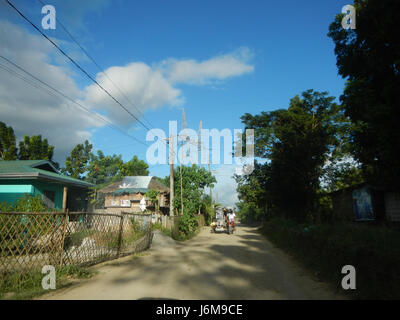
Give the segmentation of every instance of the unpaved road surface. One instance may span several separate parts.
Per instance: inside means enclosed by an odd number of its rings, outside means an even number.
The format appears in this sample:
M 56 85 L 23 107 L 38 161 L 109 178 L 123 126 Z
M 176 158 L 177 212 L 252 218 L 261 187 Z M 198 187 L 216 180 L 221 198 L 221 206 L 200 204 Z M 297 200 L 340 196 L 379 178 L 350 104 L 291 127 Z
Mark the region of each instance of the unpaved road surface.
M 70 287 L 58 290 L 41 297 L 41 299 L 226 299 L 339 299 L 343 298 L 337 295 L 325 284 L 312 279 L 309 273 L 300 267 L 288 256 L 269 242 L 253 227 L 238 226 L 236 234 L 231 235 L 211 233 L 209 228 L 204 228 L 197 237 L 184 243 L 178 243 L 158 232 L 154 236 L 152 249 L 137 257 L 127 257 L 93 267 L 99 274 L 88 280 L 80 281 Z

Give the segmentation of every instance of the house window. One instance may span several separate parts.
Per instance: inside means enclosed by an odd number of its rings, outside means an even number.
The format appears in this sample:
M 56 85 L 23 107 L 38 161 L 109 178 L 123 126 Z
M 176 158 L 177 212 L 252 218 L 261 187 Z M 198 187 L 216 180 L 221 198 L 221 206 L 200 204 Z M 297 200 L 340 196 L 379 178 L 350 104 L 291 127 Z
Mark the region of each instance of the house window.
M 122 199 L 120 201 L 120 206 L 123 207 L 130 207 L 130 200 Z
M 53 191 L 49 191 L 45 190 L 43 194 L 43 200 L 45 205 L 49 208 L 55 208 L 55 192 Z

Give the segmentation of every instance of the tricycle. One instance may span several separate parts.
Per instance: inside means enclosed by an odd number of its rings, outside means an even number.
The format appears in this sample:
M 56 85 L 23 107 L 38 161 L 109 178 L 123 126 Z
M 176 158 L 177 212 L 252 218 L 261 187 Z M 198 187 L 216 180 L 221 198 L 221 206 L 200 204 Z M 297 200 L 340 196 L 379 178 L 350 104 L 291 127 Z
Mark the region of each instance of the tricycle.
M 216 214 L 216 216 L 214 220 L 211 224 L 212 231 L 216 233 L 219 232 L 225 232 L 226 223 L 223 211 L 217 208 L 215 216 Z

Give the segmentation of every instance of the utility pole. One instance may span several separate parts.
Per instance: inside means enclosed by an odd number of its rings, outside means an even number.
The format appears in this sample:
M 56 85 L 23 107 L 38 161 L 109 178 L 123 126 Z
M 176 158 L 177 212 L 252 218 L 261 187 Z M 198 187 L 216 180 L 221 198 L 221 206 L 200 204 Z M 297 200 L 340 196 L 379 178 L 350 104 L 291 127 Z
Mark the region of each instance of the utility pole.
M 173 204 L 174 198 L 174 165 L 173 146 L 173 137 L 171 134 L 170 137 L 166 139 L 169 143 L 169 155 L 170 175 L 170 208 L 169 210 L 170 216 L 174 216 L 174 208 Z
M 200 121 L 199 126 L 199 130 L 198 134 L 199 140 L 201 139 L 202 125 L 202 121 Z M 208 153 L 208 170 L 211 175 L 210 153 Z M 212 186 L 210 186 L 210 202 L 211 206 L 213 206 L 212 197 Z M 203 145 L 201 141 L 199 141 L 199 146 L 200 152 L 202 155 L 203 149 Z
M 211 206 L 213 206 L 212 195 L 212 187 L 210 184 L 210 200 Z M 211 170 L 210 161 L 208 161 L 208 170 L 211 175 Z
M 180 189 L 181 207 L 181 215 L 183 216 L 184 209 L 183 198 L 183 181 L 182 166 L 181 159 L 179 159 L 180 169 Z M 182 119 L 181 130 L 183 130 L 187 125 L 185 113 L 184 108 L 182 108 Z

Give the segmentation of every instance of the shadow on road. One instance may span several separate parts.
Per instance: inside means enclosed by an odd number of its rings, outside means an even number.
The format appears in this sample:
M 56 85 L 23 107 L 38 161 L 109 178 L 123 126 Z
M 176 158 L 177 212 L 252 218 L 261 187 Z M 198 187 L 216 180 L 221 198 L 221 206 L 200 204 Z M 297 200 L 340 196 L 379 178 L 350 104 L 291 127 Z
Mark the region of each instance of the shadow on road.
M 315 285 L 306 282 L 302 283 L 295 281 L 303 275 L 299 271 L 287 265 L 287 261 L 278 258 L 272 245 L 263 238 L 256 228 L 240 227 L 239 234 L 233 235 L 204 233 L 181 246 L 152 253 L 152 259 L 138 259 L 123 265 L 124 270 L 112 282 L 117 285 L 141 283 L 141 286 L 156 287 L 163 283 L 170 290 L 173 296 L 181 296 L 191 299 L 299 299 L 325 298 L 320 294 L 313 294 L 314 288 L 305 288 L 301 285 Z M 142 272 L 131 273 L 132 269 L 142 270 Z

